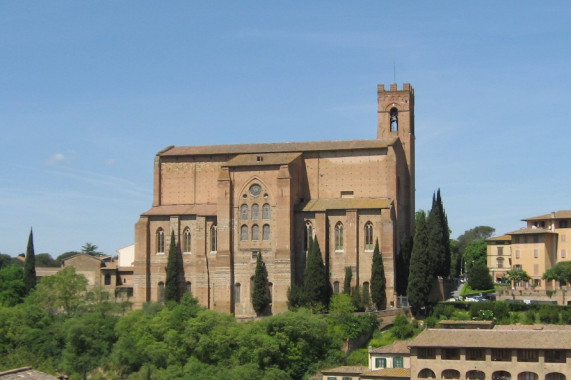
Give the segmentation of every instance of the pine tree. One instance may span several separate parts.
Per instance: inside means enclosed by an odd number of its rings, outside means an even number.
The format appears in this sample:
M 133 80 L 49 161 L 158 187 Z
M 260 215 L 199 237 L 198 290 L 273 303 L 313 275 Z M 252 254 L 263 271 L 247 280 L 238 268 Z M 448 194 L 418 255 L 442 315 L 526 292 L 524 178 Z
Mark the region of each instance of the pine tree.
M 304 291 L 311 307 L 328 307 L 330 296 L 330 288 L 327 271 L 323 262 L 319 245 L 317 238 L 315 237 L 312 242 L 309 249 L 304 276 Z
M 27 247 L 25 260 L 24 271 L 24 281 L 26 289 L 26 293 L 28 293 L 35 288 L 36 284 L 35 254 L 34 250 L 33 237 L 33 232 L 31 228 L 30 232 Z
M 346 294 L 351 294 L 351 287 L 352 273 L 352 269 L 350 266 L 346 266 L 345 269 L 345 276 L 344 280 L 343 293 Z
M 384 310 L 386 307 L 386 281 L 384 267 L 379 247 L 378 239 L 377 239 L 374 250 L 372 259 L 371 280 L 371 294 L 372 300 L 378 310 Z
M 260 316 L 264 312 L 271 302 L 269 294 L 268 276 L 265 264 L 262 259 L 261 253 L 258 252 L 257 256 L 257 260 L 253 283 L 252 301 L 253 307 L 257 315 Z
M 427 305 L 429 296 L 431 289 L 433 277 L 428 248 L 428 242 L 427 219 L 425 212 L 421 210 L 417 212 L 415 224 L 415 231 L 414 242 L 412 250 L 408 285 L 407 290 L 408 300 L 414 314 L 419 314 L 422 308 Z
M 431 263 L 434 276 L 448 277 L 450 273 L 450 252 L 449 233 L 447 219 L 444 210 L 440 194 L 440 190 L 438 190 L 436 195 L 433 195 L 432 203 L 432 207 L 427 220 L 428 230 L 428 247 L 431 258 Z
M 171 236 L 168 259 L 166 271 L 165 292 L 165 301 L 174 301 L 178 302 L 180 297 L 179 288 L 179 272 L 180 268 L 179 263 L 179 248 L 176 242 L 175 237 L 174 231 L 175 230 L 171 231 Z

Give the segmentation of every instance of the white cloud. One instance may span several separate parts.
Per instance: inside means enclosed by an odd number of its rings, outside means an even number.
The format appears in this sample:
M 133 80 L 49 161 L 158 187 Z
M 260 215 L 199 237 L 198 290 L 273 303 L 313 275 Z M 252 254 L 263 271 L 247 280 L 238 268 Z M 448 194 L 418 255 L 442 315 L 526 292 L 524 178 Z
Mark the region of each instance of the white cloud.
M 66 156 L 62 153 L 56 153 L 50 157 L 47 161 L 48 164 L 53 165 L 57 165 L 67 161 L 67 160 Z

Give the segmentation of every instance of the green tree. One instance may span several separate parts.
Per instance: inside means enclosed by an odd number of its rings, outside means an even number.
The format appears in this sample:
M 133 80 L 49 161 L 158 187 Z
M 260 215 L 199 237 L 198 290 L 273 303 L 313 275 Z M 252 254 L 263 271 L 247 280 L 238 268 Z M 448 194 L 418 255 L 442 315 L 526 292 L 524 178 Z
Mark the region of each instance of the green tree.
M 494 288 L 493 280 L 490 274 L 488 267 L 485 264 L 477 263 L 473 265 L 468 273 L 468 283 L 473 290 L 488 290 Z
M 253 307 L 257 315 L 260 316 L 267 308 L 270 304 L 271 301 L 269 291 L 268 276 L 266 267 L 260 252 L 258 252 L 256 266 L 253 283 L 252 301 Z
M 328 273 L 323 262 L 319 245 L 317 238 L 315 237 L 310 245 L 305 269 L 304 274 L 304 291 L 312 308 L 328 307 L 330 295 L 330 288 L 328 276 Z
M 378 238 L 375 244 L 372 260 L 371 279 L 371 292 L 372 300 L 378 310 L 384 310 L 386 307 L 386 281 L 384 267 L 382 258 L 379 247 Z
M 520 283 L 529 281 L 531 278 L 525 270 L 519 269 L 513 269 L 515 270 L 510 270 L 506 272 L 506 276 L 507 280 L 511 282 L 513 287 L 514 286 Z
M 446 215 L 444 209 L 439 189 L 435 195 L 433 195 L 432 207 L 427 219 L 428 250 L 431 258 L 432 271 L 435 276 L 448 277 L 450 273 L 450 260 L 449 229 Z
M 179 253 L 179 247 L 175 239 L 174 229 L 171 233 L 170 245 L 167 265 L 166 270 L 165 293 L 165 301 L 174 301 L 178 302 L 180 298 L 179 281 L 180 276 Z
M 27 294 L 36 287 L 36 279 L 35 260 L 35 256 L 33 240 L 33 233 L 31 228 L 30 232 L 27 247 L 26 254 L 26 258 L 24 268 L 24 282 L 26 289 Z
M 288 290 L 288 310 L 296 310 L 301 307 L 304 307 L 309 304 L 309 301 L 306 294 L 304 290 L 304 286 L 293 283 L 291 287 Z
M 456 257 L 455 259 L 456 263 L 456 267 L 455 267 L 459 274 L 461 274 L 462 268 L 462 263 L 465 262 L 464 256 L 465 250 L 469 243 L 479 240 L 485 240 L 491 237 L 495 231 L 494 227 L 486 226 L 478 226 L 466 231 L 457 238 L 452 245 L 456 250 Z
M 76 312 L 85 302 L 85 295 L 88 282 L 85 276 L 76 273 L 74 267 L 65 267 L 56 274 L 52 276 L 48 276 L 42 279 L 38 284 L 35 291 L 25 300 L 42 305 L 47 309 L 55 312 L 60 309 L 69 316 Z
M 0 306 L 13 306 L 21 302 L 21 300 L 26 296 L 26 289 L 23 277 L 23 269 L 15 265 L 10 265 L 0 269 Z
M 408 280 L 410 265 L 411 254 L 413 243 L 412 237 L 403 236 L 400 242 L 399 251 L 396 260 L 396 270 L 397 274 L 396 283 L 396 290 L 398 295 L 407 295 L 407 290 Z
M 571 261 L 563 261 L 565 262 L 560 262 L 551 268 L 543 275 L 543 279 L 548 280 L 555 280 L 560 282 L 560 284 L 571 284 Z
M 346 266 L 345 269 L 345 275 L 344 280 L 343 293 L 348 294 L 350 295 L 351 291 L 352 270 L 351 266 Z
M 88 242 L 87 242 L 82 246 L 81 253 L 86 254 L 93 256 L 100 256 L 104 254 L 98 250 L 98 246 Z
M 59 267 L 58 263 L 53 259 L 49 253 L 43 253 L 35 255 L 36 263 L 36 267 Z
M 428 244 L 427 220 L 425 212 L 421 210 L 416 213 L 414 242 L 411 255 L 411 260 L 409 277 L 409 281 L 407 289 L 408 301 L 414 314 L 420 314 L 421 310 L 428 305 L 428 299 L 431 289 L 433 278 L 432 266 L 430 262 L 430 256 L 427 248 Z
M 483 239 L 479 239 L 471 242 L 465 247 L 464 252 L 465 271 L 469 273 L 471 270 L 472 266 L 479 265 L 487 266 L 487 242 Z
M 398 339 L 409 339 L 415 335 L 415 331 L 413 326 L 407 318 L 402 314 L 398 314 L 395 318 L 393 322 L 393 327 L 392 332 L 394 336 Z
M 61 266 L 66 259 L 71 257 L 82 253 L 83 252 L 73 251 L 68 251 L 66 252 L 65 252 L 56 257 L 55 261 L 56 259 L 57 266 Z

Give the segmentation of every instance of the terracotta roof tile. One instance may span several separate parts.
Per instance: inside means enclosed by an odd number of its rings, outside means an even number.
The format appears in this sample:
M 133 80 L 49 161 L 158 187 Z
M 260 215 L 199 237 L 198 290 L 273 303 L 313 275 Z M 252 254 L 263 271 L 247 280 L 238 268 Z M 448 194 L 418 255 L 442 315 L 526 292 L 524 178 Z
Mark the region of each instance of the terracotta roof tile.
M 403 378 L 410 379 L 410 369 L 406 368 L 386 368 L 384 369 L 375 370 L 371 371 L 368 371 L 361 373 L 361 379 L 380 379 L 388 377 L 393 378 Z
M 571 218 L 571 210 L 561 210 L 555 212 L 543 215 L 522 219 L 524 221 L 540 220 L 561 219 L 567 219 Z
M 156 154 L 162 156 L 177 156 L 200 155 L 225 154 L 271 153 L 276 153 L 318 151 L 343 150 L 368 149 L 373 149 L 386 148 L 394 144 L 397 138 L 383 139 L 359 140 L 337 141 L 299 142 L 272 143 L 250 144 L 220 145 L 204 146 L 178 146 L 169 147 Z
M 357 375 L 363 372 L 368 370 L 368 367 L 362 366 L 343 366 L 339 367 L 336 367 L 331 369 L 323 370 L 322 369 L 321 373 L 326 374 L 332 374 L 336 373 L 347 374 L 355 374 Z
M 226 167 L 260 166 L 266 166 L 285 165 L 289 164 L 302 155 L 302 153 L 297 152 L 295 153 L 270 153 L 248 154 L 241 154 L 234 157 L 221 166 Z
M 488 238 L 490 239 L 486 239 L 486 241 L 511 241 L 511 236 L 507 234 L 499 236 Z
M 549 233 L 547 234 L 552 234 L 556 233 L 548 229 L 542 228 L 521 228 L 521 229 L 511 232 L 506 233 L 509 235 L 526 234 L 542 234 Z
M 194 204 L 192 205 L 166 205 L 153 207 L 141 215 L 145 216 L 151 216 L 174 215 L 216 215 L 217 206 L 213 204 Z
M 401 341 L 396 341 L 391 344 L 373 349 L 368 352 L 372 353 L 377 353 L 406 354 L 410 354 L 409 345 L 410 341 L 403 340 Z

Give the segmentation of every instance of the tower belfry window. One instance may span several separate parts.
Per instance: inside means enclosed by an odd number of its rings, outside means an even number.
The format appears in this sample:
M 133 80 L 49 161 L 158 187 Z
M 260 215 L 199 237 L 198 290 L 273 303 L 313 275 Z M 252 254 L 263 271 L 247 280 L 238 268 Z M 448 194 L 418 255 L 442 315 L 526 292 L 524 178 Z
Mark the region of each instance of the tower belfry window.
M 398 130 L 398 111 L 396 108 L 392 108 L 390 111 L 390 131 L 393 132 L 397 132 Z

